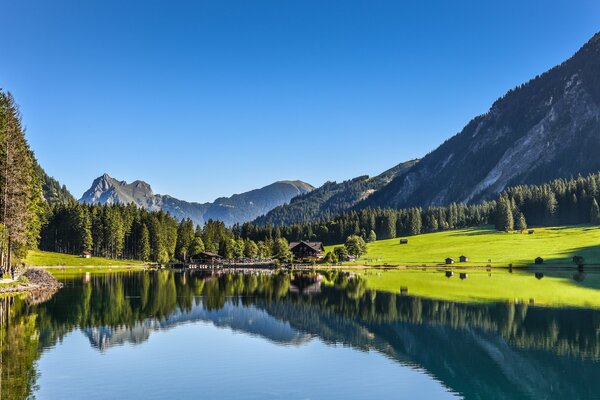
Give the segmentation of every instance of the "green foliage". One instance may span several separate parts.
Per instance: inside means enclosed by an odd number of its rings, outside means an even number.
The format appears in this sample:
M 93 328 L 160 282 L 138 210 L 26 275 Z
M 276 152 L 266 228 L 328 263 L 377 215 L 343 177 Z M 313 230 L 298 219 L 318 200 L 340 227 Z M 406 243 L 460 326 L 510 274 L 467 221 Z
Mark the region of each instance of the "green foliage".
M 496 215 L 496 229 L 507 232 L 514 230 L 514 222 L 513 213 L 510 202 L 507 198 L 501 198 L 498 202 L 497 206 Z
M 590 213 L 590 222 L 594 225 L 600 225 L 600 208 L 596 199 L 595 197 L 592 201 L 592 203 Z
M 377 238 L 376 234 L 374 230 L 370 230 L 368 237 L 368 242 L 374 242 L 378 239 Z
M 353 235 L 354 236 L 349 236 L 345 242 L 344 246 L 346 249 L 349 255 L 357 258 L 361 256 L 367 252 L 367 246 L 363 238 L 359 236 Z
M 323 256 L 322 262 L 328 264 L 336 264 L 340 261 L 339 260 L 335 252 L 331 251 L 327 251 L 329 252 L 326 252 L 324 258 Z
M 333 249 L 333 253 L 335 257 L 339 262 L 348 261 L 350 256 L 349 252 L 345 246 L 338 246 Z

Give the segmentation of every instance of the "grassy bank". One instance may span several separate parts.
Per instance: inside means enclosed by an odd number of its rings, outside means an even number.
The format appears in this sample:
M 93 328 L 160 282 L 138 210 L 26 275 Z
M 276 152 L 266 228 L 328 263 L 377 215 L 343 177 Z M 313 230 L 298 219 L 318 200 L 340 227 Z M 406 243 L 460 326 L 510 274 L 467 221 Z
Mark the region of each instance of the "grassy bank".
M 140 261 L 130 260 L 117 260 L 99 257 L 94 257 L 86 259 L 79 256 L 59 253 L 32 250 L 28 252 L 25 262 L 28 266 L 53 267 L 58 267 L 73 268 L 71 267 L 83 268 L 106 269 L 116 267 L 143 267 L 144 263 Z
M 545 265 L 572 265 L 572 257 L 576 254 L 585 256 L 586 264 L 600 265 L 600 227 L 584 226 L 573 227 L 535 228 L 535 234 L 497 232 L 491 227 L 485 227 L 427 234 L 408 237 L 408 244 L 399 244 L 399 238 L 369 243 L 367 254 L 349 265 L 370 265 L 437 266 L 444 265 L 445 258 L 452 257 L 458 263 L 459 256 L 464 255 L 469 257 L 469 262 L 460 264 L 466 266 L 480 266 L 487 265 L 490 258 L 492 266 L 506 266 L 511 263 L 515 266 L 525 266 L 532 265 L 535 258 L 539 256 L 545 259 Z M 325 250 L 330 250 L 335 246 L 328 246 Z
M 463 302 L 484 302 L 513 301 L 529 303 L 532 298 L 535 304 L 550 306 L 600 307 L 600 272 L 586 272 L 585 279 L 581 282 L 573 281 L 573 275 L 578 271 L 560 270 L 545 270 L 543 278 L 538 280 L 531 271 L 515 270 L 511 273 L 505 268 L 490 271 L 470 269 L 455 269 L 455 276 L 448 279 L 442 269 L 432 268 L 425 270 L 410 268 L 408 269 L 394 269 L 385 271 L 380 269 L 368 269 L 354 270 L 367 280 L 367 287 L 377 290 L 399 293 L 401 287 L 407 288 L 409 295 Z M 464 280 L 459 279 L 459 272 L 468 272 L 468 278 Z

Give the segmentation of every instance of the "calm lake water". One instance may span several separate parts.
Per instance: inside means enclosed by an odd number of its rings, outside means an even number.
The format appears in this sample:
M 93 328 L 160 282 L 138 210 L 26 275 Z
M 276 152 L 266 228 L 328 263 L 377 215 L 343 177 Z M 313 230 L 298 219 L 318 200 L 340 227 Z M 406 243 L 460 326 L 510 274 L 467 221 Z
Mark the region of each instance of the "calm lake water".
M 461 304 L 366 290 L 364 281 L 339 274 L 327 277 L 336 284 L 326 285 L 288 275 L 258 275 L 155 272 L 134 272 L 125 274 L 85 275 L 64 281 L 65 287 L 53 295 L 0 298 L 1 399 L 158 399 L 169 398 L 270 399 L 364 399 L 387 398 L 431 399 L 457 398 L 476 399 L 600 399 L 600 310 L 539 308 L 522 304 Z

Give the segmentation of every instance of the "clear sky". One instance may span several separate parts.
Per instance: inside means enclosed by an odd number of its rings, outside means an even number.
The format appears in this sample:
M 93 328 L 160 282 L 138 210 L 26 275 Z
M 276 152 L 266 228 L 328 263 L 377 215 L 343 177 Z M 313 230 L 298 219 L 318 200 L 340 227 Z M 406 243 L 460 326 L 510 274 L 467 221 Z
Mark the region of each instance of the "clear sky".
M 191 201 L 206 201 L 263 186 L 280 179 L 302 179 L 314 185 L 382 171 L 402 161 L 422 156 L 459 131 L 473 117 L 486 111 L 504 92 L 565 60 L 600 29 L 600 4 L 597 0 L 493 1 L 403 1 L 221 0 L 208 1 L 38 0 L 0 0 L 0 22 L 3 33 L 0 46 L 0 87 L 12 91 L 21 107 L 30 143 L 43 167 L 79 197 L 104 172 L 123 180 L 145 179 L 156 192 Z

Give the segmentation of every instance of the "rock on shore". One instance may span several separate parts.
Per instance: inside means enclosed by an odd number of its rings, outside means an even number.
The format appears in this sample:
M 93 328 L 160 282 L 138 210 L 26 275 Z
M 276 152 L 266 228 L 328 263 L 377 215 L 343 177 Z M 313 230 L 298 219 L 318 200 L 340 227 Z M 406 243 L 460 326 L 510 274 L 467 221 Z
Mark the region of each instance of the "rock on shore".
M 64 286 L 58 281 L 48 272 L 42 269 L 36 268 L 28 268 L 21 276 L 15 284 L 11 284 L 4 286 L 0 286 L 0 293 L 6 293 L 29 292 L 46 290 L 50 290 L 54 291 Z M 25 277 L 27 279 L 22 279 L 21 277 Z

